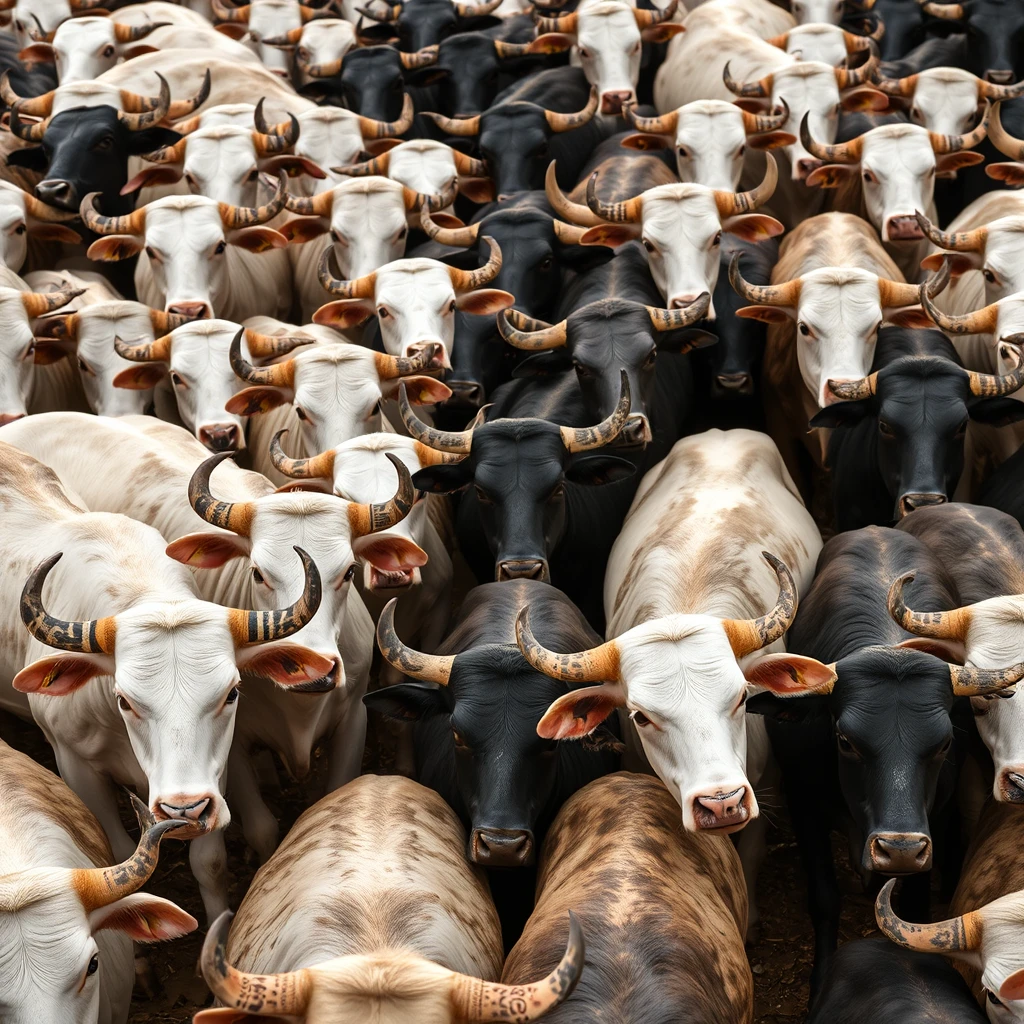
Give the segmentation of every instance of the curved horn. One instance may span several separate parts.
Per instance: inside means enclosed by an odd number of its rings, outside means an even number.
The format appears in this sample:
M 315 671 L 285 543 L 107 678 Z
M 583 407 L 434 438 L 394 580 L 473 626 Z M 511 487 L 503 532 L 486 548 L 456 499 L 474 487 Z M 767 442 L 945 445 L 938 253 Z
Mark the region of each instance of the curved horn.
M 30 116 L 47 117 L 51 114 L 56 90 L 52 90 L 39 96 L 23 98 L 16 93 L 10 83 L 10 73 L 8 69 L 0 77 L 0 97 L 12 110 L 17 108 L 19 112 Z
M 246 329 L 241 326 L 232 340 L 229 352 L 229 358 L 234 374 L 251 385 L 273 386 L 291 389 L 294 385 L 295 364 L 293 359 L 256 368 L 241 355 L 241 341 Z
M 167 116 L 171 121 L 186 117 L 194 113 L 209 97 L 212 86 L 211 71 L 207 68 L 199 89 L 191 98 L 172 101 Z
M 364 162 L 345 165 L 332 168 L 333 171 L 350 176 L 387 176 L 390 159 L 390 150 Z
M 481 221 L 458 228 L 446 228 L 437 225 L 432 219 L 428 208 L 425 204 L 420 211 L 420 226 L 430 239 L 444 245 L 465 248 L 476 243 L 481 225 Z
M 21 300 L 27 316 L 31 318 L 39 317 L 62 307 L 76 297 L 84 293 L 87 289 L 66 287 L 60 290 L 46 293 L 26 292 L 21 292 Z
M 408 399 L 405 383 L 400 383 L 398 393 L 399 411 L 409 435 L 427 447 L 439 451 L 465 455 L 469 453 L 471 449 L 473 430 L 459 432 L 439 430 L 422 422 L 413 411 Z
M 286 455 L 280 442 L 281 437 L 288 433 L 288 429 L 284 428 L 276 432 L 270 443 L 269 452 L 274 467 L 285 476 L 294 479 L 314 479 L 321 478 L 333 480 L 333 470 L 337 452 L 333 448 L 308 458 L 291 458 Z
M 743 97 L 766 98 L 770 96 L 773 76 L 770 74 L 753 83 L 739 83 L 731 76 L 730 69 L 731 62 L 727 62 L 723 70 L 723 82 L 728 90 L 738 96 Z
M 359 537 L 390 529 L 405 519 L 412 507 L 416 496 L 410 472 L 403 460 L 393 453 L 387 451 L 386 457 L 393 465 L 398 475 L 398 486 L 394 495 L 385 502 L 367 503 L 350 503 L 348 512 L 352 537 Z
M 848 54 L 870 49 L 872 37 L 868 35 L 860 35 L 844 30 L 843 35 L 845 47 Z
M 497 314 L 496 320 L 499 333 L 504 340 L 517 349 L 532 351 L 545 351 L 565 346 L 567 339 L 567 319 L 534 331 L 517 329 L 509 320 L 516 311 L 511 309 L 507 309 Z
M 998 303 L 993 303 L 965 315 L 946 314 L 935 306 L 927 292 L 926 287 L 922 285 L 919 292 L 920 301 L 929 318 L 947 333 L 961 335 L 966 334 L 989 333 L 995 330 L 998 314 Z
M 116 334 L 114 340 L 114 347 L 117 354 L 126 360 L 138 362 L 152 362 L 159 361 L 166 362 L 170 359 L 172 339 L 168 333 L 159 337 L 151 342 L 145 341 L 125 342 Z
M 967 952 L 980 948 L 983 926 L 982 919 L 976 911 L 950 920 L 927 924 L 910 923 L 899 918 L 892 908 L 891 897 L 897 879 L 889 879 L 876 897 L 875 918 L 880 931 L 895 944 L 903 948 L 920 952 L 937 953 Z
M 779 112 L 766 115 L 757 115 L 739 108 L 744 123 L 745 133 L 754 134 L 779 130 L 786 124 L 790 115 L 788 104 L 784 98 L 780 98 Z
M 356 8 L 357 11 L 372 21 L 380 23 L 388 23 L 396 21 L 402 12 L 402 3 L 398 3 L 391 5 L 385 5 L 387 8 L 387 14 L 375 14 L 368 3 L 366 6 Z
M 397 137 L 409 130 L 414 120 L 414 106 L 410 95 L 406 92 L 404 95 L 402 111 L 398 119 L 392 122 L 380 121 L 360 115 L 358 118 L 361 134 L 364 139 L 377 139 Z
M 627 372 L 621 368 L 620 373 L 620 398 L 613 412 L 596 426 L 580 428 L 572 427 L 559 427 L 563 443 L 570 453 L 582 452 L 606 446 L 618 435 L 627 421 L 631 404 L 631 395 Z
M 568 199 L 561 190 L 557 182 L 555 161 L 550 161 L 545 177 L 545 192 L 547 200 L 556 214 L 576 225 L 591 227 L 604 223 L 601 218 L 592 212 L 588 207 L 574 202 Z
M 870 82 L 877 69 L 879 61 L 877 57 L 872 56 L 862 65 L 856 68 L 834 68 L 837 87 L 841 91 L 854 88 Z
M 945 135 L 929 131 L 928 135 L 934 152 L 938 155 L 953 153 L 966 149 L 970 149 L 979 144 L 986 138 L 989 120 L 991 116 L 992 104 L 986 99 L 984 112 L 980 122 L 974 129 L 961 135 Z
M 997 150 L 1011 159 L 1017 161 L 1024 160 L 1024 140 L 1018 139 L 1006 132 L 1001 122 L 1001 106 L 997 102 L 993 107 L 990 118 L 988 137 Z M 4 81 L 0 78 L 0 87 Z
M 38 564 L 28 578 L 23 589 L 19 608 L 22 620 L 32 635 L 43 644 L 61 650 L 87 654 L 104 653 L 110 655 L 114 653 L 116 633 L 116 621 L 113 616 L 92 620 L 63 620 L 50 615 L 43 605 L 41 596 L 43 585 L 49 572 L 62 557 L 64 552 L 58 552 Z
M 10 129 L 15 136 L 24 141 L 39 142 L 43 139 L 50 122 L 50 116 L 38 122 L 26 122 L 21 119 L 18 108 L 14 107 L 10 112 Z
M 268 203 L 258 207 L 241 207 L 222 202 L 218 203 L 221 219 L 225 228 L 241 228 L 264 224 L 273 218 L 284 208 L 286 193 L 285 176 L 281 175 L 277 179 L 274 193 Z
M 459 174 L 466 176 L 477 177 L 483 177 L 487 175 L 487 165 L 485 161 L 473 158 L 455 149 L 451 149 L 451 156 L 454 163 Z
M 799 298 L 801 282 L 800 277 L 778 285 L 752 285 L 743 278 L 739 268 L 741 253 L 737 252 L 732 257 L 729 267 L 729 276 L 730 284 L 737 293 L 749 302 L 761 305 L 780 306 L 795 308 Z
M 304 582 L 302 594 L 294 603 L 282 609 L 259 611 L 232 608 L 228 610 L 228 625 L 236 646 L 250 646 L 287 638 L 302 629 L 314 616 L 319 607 L 322 594 L 320 575 L 314 562 L 307 552 L 297 546 L 292 546 L 303 564 Z
M 324 250 L 319 260 L 317 270 L 318 279 L 325 290 L 332 294 L 345 298 L 372 298 L 375 291 L 375 271 L 356 279 L 346 281 L 335 277 L 330 271 L 329 262 L 334 243 L 332 241 Z
M 122 102 L 126 109 L 119 110 L 117 115 L 119 122 L 131 131 L 139 131 L 155 126 L 167 116 L 171 102 L 170 87 L 163 75 L 158 72 L 156 74 L 160 84 L 158 97 L 154 100 L 149 97 L 144 98 L 145 105 L 154 104 L 148 109 L 143 109 L 137 112 L 129 111 L 128 107 L 137 105 L 138 97 L 132 96 L 122 89 Z
M 447 184 L 446 191 L 439 194 L 420 193 L 404 185 L 402 187 L 404 207 L 408 211 L 420 211 L 422 217 L 422 211 L 437 211 L 451 205 L 455 200 L 458 194 L 458 182 L 456 177 Z
M 891 96 L 899 96 L 908 98 L 914 95 L 918 79 L 918 74 L 912 75 L 898 79 L 887 79 L 876 73 L 872 81 L 873 85 L 880 91 Z
M 464 118 L 451 118 L 435 112 L 424 112 L 423 116 L 433 121 L 437 126 L 450 135 L 462 137 L 471 137 L 479 134 L 481 119 L 480 115 Z
M 647 133 L 674 136 L 678 128 L 679 108 L 664 114 L 653 117 L 644 117 L 637 114 L 634 106 L 627 106 L 624 110 L 624 117 L 639 131 Z
M 964 15 L 964 8 L 962 4 L 958 3 L 945 3 L 929 2 L 922 5 L 922 9 L 929 14 L 935 17 L 947 20 L 962 20 Z
M 948 261 L 944 261 L 942 267 L 919 286 L 900 281 L 883 278 L 878 278 L 879 302 L 883 308 L 894 308 L 912 305 L 922 300 L 922 293 L 931 299 L 941 292 L 948 284 L 951 274 L 951 268 Z
M 582 226 L 567 224 L 556 219 L 552 219 L 552 225 L 554 233 L 557 239 L 564 244 L 569 245 L 576 245 L 581 244 L 581 239 L 586 232 L 587 228 Z
M 766 615 L 753 619 L 736 620 L 732 619 L 722 620 L 722 624 L 735 656 L 739 659 L 767 646 L 783 637 L 795 618 L 798 601 L 797 591 L 792 574 L 784 562 L 770 552 L 762 551 L 762 556 L 775 572 L 779 585 L 779 594 L 775 607 Z
M 399 56 L 403 69 L 412 70 L 434 65 L 437 61 L 439 56 L 439 45 L 433 44 L 414 52 L 400 52 Z
M 587 205 L 590 211 L 605 222 L 622 223 L 636 223 L 640 221 L 642 216 L 642 194 L 621 202 L 607 203 L 599 199 L 597 195 L 597 187 L 598 171 L 594 171 L 588 180 L 586 193 Z
M 858 163 L 861 158 L 864 136 L 859 136 L 845 143 L 835 144 L 826 144 L 817 142 L 811 135 L 809 128 L 809 111 L 804 113 L 800 126 L 800 138 L 804 148 L 815 157 L 829 163 Z
M 115 22 L 113 26 L 116 41 L 123 44 L 136 41 L 145 37 L 158 28 L 168 27 L 173 23 L 167 22 L 160 22 L 137 25 L 128 25 Z
M 300 132 L 299 122 L 294 114 L 288 114 L 289 121 L 283 126 L 268 125 L 263 114 L 263 105 L 266 97 L 261 97 L 254 112 L 255 141 L 259 155 L 264 155 L 281 152 L 295 144 L 298 140 Z
M 570 35 L 576 35 L 578 24 L 578 12 L 574 11 L 564 15 L 548 17 L 535 17 L 538 35 L 549 33 L 558 33 Z
M 473 4 L 457 2 L 453 5 L 458 16 L 462 18 L 468 18 L 484 16 L 490 14 L 500 6 L 502 0 L 485 0 L 487 1 L 479 4 Z
M 484 266 L 472 271 L 467 271 L 454 267 L 447 267 L 450 279 L 456 292 L 467 292 L 485 285 L 492 281 L 500 271 L 502 264 L 502 255 L 498 243 L 491 237 L 484 234 L 483 239 L 490 249 L 488 261 Z
M 545 108 L 544 115 L 549 126 L 554 133 L 560 133 L 578 128 L 586 124 L 592 119 L 598 108 L 598 95 L 596 87 L 592 87 L 588 101 L 585 107 L 576 113 L 565 114 L 552 111 Z
M 313 339 L 299 336 L 277 336 L 264 334 L 248 328 L 244 328 L 244 335 L 250 354 L 255 358 L 268 359 L 291 353 L 295 348 L 313 343 Z
M 915 216 L 921 229 L 932 242 L 943 249 L 962 252 L 983 252 L 986 244 L 988 228 L 984 226 L 971 231 L 955 232 L 945 232 L 936 227 L 924 213 L 916 211 Z
M 998 397 L 1016 393 L 1024 384 L 1024 359 L 1019 348 L 1013 347 L 1018 361 L 1017 367 L 1008 374 L 996 375 L 983 374 L 975 371 L 967 371 L 970 390 L 973 395 L 980 397 Z M 1002 354 L 1009 347 L 1001 342 L 1000 347 Z M 1015 339 L 1024 341 L 1024 337 L 1016 334 Z
M 283 48 L 293 47 L 298 44 L 304 31 L 304 24 L 290 29 L 289 29 L 281 35 L 268 38 L 264 38 L 260 41 L 266 45 Z M 302 65 L 304 70 L 309 67 L 300 61 L 297 56 L 296 63 Z M 340 68 L 340 58 L 338 62 Z
M 515 624 L 516 640 L 523 657 L 534 669 L 551 678 L 573 683 L 600 682 L 614 682 L 620 678 L 619 649 L 617 640 L 613 639 L 587 651 L 564 654 L 553 652 L 543 647 L 536 638 L 531 628 L 529 606 L 524 606 L 519 611 Z
M 410 677 L 444 686 L 448 684 L 456 656 L 452 655 L 443 656 L 425 654 L 406 646 L 397 635 L 394 620 L 398 598 L 392 598 L 384 608 L 378 621 L 376 632 L 377 644 L 385 660 L 395 669 Z
M 688 327 L 705 317 L 710 306 L 711 297 L 709 292 L 705 292 L 681 309 L 669 309 L 647 306 L 647 311 L 654 328 L 660 332 Z
M 999 102 L 1019 97 L 1024 94 L 1024 79 L 1012 85 L 1000 85 L 981 79 L 977 80 L 979 95 L 994 102 Z
M 146 161 L 152 163 L 183 163 L 188 143 L 189 134 L 184 134 L 178 141 L 143 156 Z
M 196 317 L 188 316 L 181 314 L 173 314 L 160 310 L 149 308 L 147 311 L 155 336 L 160 336 L 169 333 L 178 327 L 194 321 Z
M 532 43 L 513 43 L 498 39 L 495 39 L 493 44 L 496 56 L 500 59 L 512 59 L 526 56 L 532 52 L 531 47 Z
M 643 29 L 672 19 L 678 6 L 678 0 L 672 0 L 664 9 L 644 9 L 634 8 L 634 16 L 637 27 Z
M 845 401 L 856 401 L 866 399 L 876 394 L 878 371 L 858 380 L 840 380 L 827 379 L 828 387 L 835 396 Z
M 251 8 L 247 5 L 240 7 L 230 7 L 223 3 L 223 0 L 210 0 L 213 14 L 216 19 L 220 21 L 240 23 L 248 23 L 251 12 Z
M 887 608 L 892 618 L 907 632 L 926 638 L 956 640 L 965 643 L 971 625 L 972 613 L 969 606 L 950 610 L 923 613 L 913 611 L 908 608 L 904 600 L 904 586 L 915 578 L 915 573 L 911 572 L 898 577 L 892 583 L 887 594 Z
M 324 217 L 330 217 L 333 208 L 334 188 L 318 193 L 310 197 L 303 197 L 287 193 L 285 199 L 285 207 L 291 212 L 306 215 L 314 215 Z
M 948 664 L 952 689 L 955 696 L 966 697 L 985 697 L 1000 694 L 1004 696 L 1012 696 L 1014 687 L 1024 676 L 1024 662 L 1002 669 L 982 669 Z M 1002 691 L 1012 691 L 1007 694 Z
M 303 1017 L 312 994 L 312 979 L 306 968 L 291 973 L 272 975 L 250 975 L 237 970 L 227 961 L 226 942 L 234 912 L 224 911 L 210 928 L 203 945 L 200 962 L 203 977 L 210 989 L 224 1006 L 244 1010 L 258 1009 L 262 1013 Z
M 456 974 L 451 1000 L 457 1016 L 468 1021 L 514 1021 L 523 1024 L 537 1021 L 552 1009 L 565 1001 L 573 991 L 583 970 L 585 958 L 585 944 L 582 929 L 575 915 L 569 910 L 569 933 L 565 951 L 559 963 L 548 977 L 538 982 L 523 985 L 511 986 Z
M 721 190 L 714 190 L 714 199 L 720 216 L 723 220 L 734 215 L 748 213 L 758 208 L 772 197 L 778 182 L 778 170 L 776 161 L 772 153 L 767 152 L 765 174 L 761 184 L 752 190 L 744 192 L 732 192 Z
M 236 502 L 224 501 L 215 498 L 210 489 L 210 480 L 213 472 L 220 463 L 233 456 L 234 452 L 220 452 L 211 456 L 198 465 L 194 471 L 188 486 L 188 499 L 195 513 L 209 523 L 243 537 L 249 536 L 252 520 L 255 514 L 255 503 L 251 501 Z

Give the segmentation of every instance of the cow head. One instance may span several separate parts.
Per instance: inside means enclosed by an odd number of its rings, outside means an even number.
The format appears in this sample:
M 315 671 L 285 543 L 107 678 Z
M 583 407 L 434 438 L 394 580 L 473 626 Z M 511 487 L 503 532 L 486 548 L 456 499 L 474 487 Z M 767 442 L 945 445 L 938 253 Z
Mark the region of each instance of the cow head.
M 273 73 L 285 79 L 290 78 L 293 47 L 290 43 L 289 35 L 310 20 L 327 16 L 327 8 L 320 9 L 300 3 L 296 0 L 253 0 L 242 6 L 230 6 L 221 0 L 211 0 L 212 11 L 217 18 L 231 26 L 237 26 L 240 33 L 246 33 L 254 43 L 261 62 Z
M 872 35 L 858 35 L 840 28 L 838 24 L 812 19 L 780 35 L 766 40 L 799 60 L 819 62 L 836 67 L 849 63 L 856 54 L 870 52 L 872 40 L 883 38 L 884 30 L 881 21 Z
M 968 70 L 988 81 L 998 84 L 1008 84 L 1021 77 L 1020 71 L 1019 50 L 1024 33 L 1024 12 L 1017 5 L 1005 3 L 1001 0 L 966 0 L 962 3 L 950 2 L 927 2 L 922 4 L 925 12 L 944 21 L 955 22 L 967 36 L 967 56 Z
M 69 18 L 95 10 L 99 16 L 104 13 L 102 0 L 12 0 L 5 0 L 3 7 L 5 11 L 13 9 L 12 26 L 16 37 L 21 45 L 25 45 L 34 40 L 52 41 L 57 28 Z
M 0 182 L 0 265 L 14 272 L 20 271 L 25 261 L 29 236 L 35 239 L 76 243 L 81 241 L 80 236 L 63 223 L 74 219 L 75 214 L 48 206 L 35 197 L 9 182 Z
M 414 76 L 418 83 L 424 83 L 433 73 L 432 66 L 437 60 L 437 48 L 432 46 L 416 52 L 401 51 L 390 45 L 358 47 L 347 53 L 337 69 L 332 65 L 318 70 L 316 77 L 338 76 L 337 84 L 347 107 L 363 116 L 386 122 L 400 118 L 405 100 L 405 76 Z
M 1024 292 L 1016 292 L 982 308 L 963 315 L 947 314 L 937 308 L 931 301 L 931 295 L 922 292 L 921 301 L 927 316 L 938 326 L 947 333 L 955 336 L 968 334 L 983 335 L 993 349 L 993 361 L 1003 375 L 1016 369 L 1016 352 L 1012 347 L 1024 340 Z
M 425 48 L 436 46 L 460 27 L 460 22 L 486 17 L 497 9 L 502 0 L 490 0 L 477 4 L 447 0 L 401 0 L 393 4 L 383 0 L 370 0 L 359 12 L 368 18 L 381 24 L 390 26 L 398 36 L 400 49 L 407 52 L 421 51 Z M 495 18 L 474 27 L 497 24 Z

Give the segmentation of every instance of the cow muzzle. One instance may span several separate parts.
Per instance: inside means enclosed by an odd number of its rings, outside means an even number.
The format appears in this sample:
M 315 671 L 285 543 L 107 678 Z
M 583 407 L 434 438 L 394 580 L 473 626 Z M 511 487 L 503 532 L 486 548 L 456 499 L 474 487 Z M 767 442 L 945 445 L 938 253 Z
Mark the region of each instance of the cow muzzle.
M 899 498 L 898 505 L 898 517 L 901 519 L 916 509 L 944 504 L 948 500 L 945 494 L 934 492 L 920 492 L 918 493 L 906 493 Z
M 452 395 L 447 404 L 454 405 L 467 406 L 477 410 L 483 402 L 483 389 L 479 383 L 473 381 L 457 380 L 444 381 L 452 391 Z
M 720 374 L 715 377 L 715 387 L 723 393 L 739 395 L 749 395 L 753 393 L 753 382 L 749 373 L 733 373 L 731 374 Z
M 1017 770 L 1011 769 L 1003 769 L 999 774 L 997 785 L 997 799 L 1001 802 L 1017 804 L 1024 804 L 1024 767 Z
M 913 874 L 928 870 L 931 866 L 932 858 L 932 850 L 930 837 L 922 833 L 887 833 L 875 832 L 869 838 L 868 843 L 869 865 L 872 870 L 888 875 L 902 875 Z
M 633 90 L 611 90 L 603 93 L 601 97 L 601 113 L 607 115 L 617 115 L 621 113 L 624 106 L 635 103 L 635 95 Z
M 182 795 L 178 794 L 157 800 L 152 808 L 154 816 L 159 820 L 179 820 L 201 822 L 209 829 L 215 828 L 218 797 L 214 794 L 192 795 Z
M 166 312 L 173 314 L 177 314 L 194 319 L 203 319 L 212 318 L 212 310 L 207 302 L 200 301 L 190 301 L 186 302 L 177 302 L 166 307 Z
M 751 818 L 751 792 L 748 786 L 741 786 L 729 792 L 717 791 L 713 794 L 696 796 L 693 800 L 693 815 L 698 831 L 716 831 L 728 834 L 744 827 Z
M 914 215 L 895 215 L 888 218 L 886 225 L 886 233 L 889 241 L 919 241 L 925 237 Z
M 550 583 L 550 573 L 547 560 L 539 559 L 517 559 L 501 561 L 497 564 L 496 578 L 497 582 L 520 579 L 532 579 Z
M 528 830 L 476 828 L 472 832 L 469 849 L 469 857 L 472 862 L 487 867 L 503 867 L 512 868 L 529 866 L 535 862 L 535 844 L 532 832 Z
M 211 424 L 200 427 L 198 431 L 198 438 L 206 448 L 213 452 L 233 451 L 241 447 L 242 436 L 237 424 Z
M 44 179 L 35 186 L 35 194 L 40 200 L 48 205 L 67 210 L 78 211 L 80 198 L 75 187 L 72 183 L 62 179 Z
M 626 423 L 615 440 L 615 446 L 624 447 L 646 445 L 654 438 L 646 414 L 631 414 Z

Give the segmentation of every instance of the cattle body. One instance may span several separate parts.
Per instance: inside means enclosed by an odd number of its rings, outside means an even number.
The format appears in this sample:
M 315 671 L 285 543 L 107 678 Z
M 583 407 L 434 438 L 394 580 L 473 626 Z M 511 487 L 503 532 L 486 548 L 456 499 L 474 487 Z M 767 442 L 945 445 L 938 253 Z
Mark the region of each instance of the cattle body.
M 625 1024 L 666 1024 L 683 1019 L 699 1024 L 743 1024 L 753 1019 L 752 978 L 743 947 L 746 918 L 746 897 L 738 858 L 725 837 L 681 834 L 672 822 L 673 798 L 656 779 L 621 772 L 590 784 L 569 800 L 552 826 L 542 852 L 535 909 L 519 941 L 510 953 L 501 978 L 505 984 L 522 984 L 559 962 L 559 942 L 564 948 L 566 911 L 571 907 L 587 937 L 587 966 L 573 994 L 547 1018 L 555 1024 L 580 1024 L 606 1013 Z
M 164 555 L 165 541 L 155 529 L 119 515 L 84 512 L 68 498 L 52 471 L 7 444 L 4 453 L 8 516 L 3 555 L 8 592 L 6 628 L 13 641 L 3 652 L 2 675 L 17 684 L 2 701 L 7 711 L 36 720 L 54 749 L 63 775 L 102 824 L 118 856 L 126 856 L 132 847 L 118 816 L 113 782 L 147 791 L 150 808 L 159 819 L 201 820 L 209 830 L 223 829 L 231 818 L 220 789 L 234 727 L 240 672 L 268 677 L 286 686 L 320 678 L 332 664 L 307 647 L 291 643 L 264 650 L 258 645 L 292 634 L 313 615 L 319 603 L 319 575 L 306 554 L 301 556 L 307 586 L 296 603 L 280 612 L 251 612 L 201 602 L 190 572 Z M 214 835 L 194 840 L 189 854 L 209 913 L 221 910 L 225 901 L 221 837 Z M 51 573 L 55 608 L 70 614 L 111 611 L 107 618 L 67 621 L 49 616 L 40 597 L 44 582 Z M 17 625 L 18 604 L 29 630 Z M 54 657 L 45 652 L 56 645 L 63 651 Z
M 132 940 L 149 941 L 178 937 L 196 929 L 196 920 L 169 901 L 153 896 L 133 894 L 146 882 L 156 866 L 161 837 L 181 832 L 181 822 L 156 822 L 143 805 L 137 804 L 143 833 L 138 847 L 127 863 L 110 868 L 113 858 L 101 825 L 72 791 L 56 776 L 6 744 L 0 742 L 0 773 L 5 795 L 0 831 L 3 837 L 3 855 L 0 859 L 0 947 L 3 951 L 1 1011 L 9 1024 L 27 1024 L 42 1020 L 84 1024 L 127 1024 L 133 983 Z
M 486 1020 L 535 1021 L 570 994 L 583 966 L 583 938 L 576 924 L 558 975 L 512 989 L 497 983 L 502 957 L 500 926 L 483 874 L 464 859 L 465 835 L 454 813 L 431 791 L 401 777 L 363 776 L 321 800 L 301 816 L 273 858 L 259 871 L 228 932 L 229 914 L 209 934 L 202 958 L 203 975 L 221 1001 L 243 1013 L 204 1009 L 194 1017 L 197 1024 L 233 1019 L 256 1024 L 267 1017 L 313 1021 L 371 1018 L 385 1024 L 397 1024 L 411 1015 L 425 1024 L 451 1024 Z M 310 876 L 311 863 L 322 867 Z

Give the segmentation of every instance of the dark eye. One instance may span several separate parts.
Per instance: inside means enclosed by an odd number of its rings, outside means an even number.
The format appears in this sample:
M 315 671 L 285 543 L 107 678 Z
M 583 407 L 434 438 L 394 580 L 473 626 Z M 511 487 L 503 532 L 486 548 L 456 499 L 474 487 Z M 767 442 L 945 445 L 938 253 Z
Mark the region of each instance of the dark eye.
M 121 694 L 117 694 L 117 701 L 119 709 L 125 712 L 131 712 L 133 710 L 129 702 Z
M 563 480 L 554 488 L 549 497 L 549 501 L 558 501 L 563 499 L 565 495 L 565 485 Z
M 150 246 L 146 246 L 145 251 L 148 258 L 153 261 L 156 261 L 158 258 L 156 251 Z
M 183 378 L 176 372 L 172 372 L 170 376 L 173 384 L 177 387 L 187 387 L 187 385 Z
M 109 44 L 105 46 L 102 52 L 102 57 L 109 58 L 114 56 L 115 48 L 113 44 Z
M 837 742 L 840 752 L 845 756 L 851 758 L 856 758 L 859 756 L 856 749 L 846 736 L 837 731 Z
M 387 309 L 383 306 L 378 308 L 377 312 L 380 319 L 382 320 L 387 318 L 391 315 Z
M 226 249 L 227 245 L 226 240 L 221 240 L 217 245 L 214 250 L 214 255 L 220 255 L 224 253 Z
M 18 236 L 23 236 L 26 232 L 26 225 L 23 223 L 18 225 L 15 229 L 14 234 Z
M 651 725 L 651 720 L 641 710 L 635 710 L 631 712 L 630 717 L 631 721 L 637 726 L 641 728 Z
M 303 408 L 296 406 L 294 410 L 298 418 L 303 422 L 310 422 L 307 414 Z
M 448 306 L 447 312 L 450 314 L 454 313 L 457 305 L 456 300 L 452 299 Z
M 253 567 L 252 572 L 252 577 L 255 583 L 260 584 L 264 584 L 265 580 L 262 574 L 258 568 Z
M 956 433 L 956 438 L 960 438 L 964 436 L 966 432 L 968 425 L 968 421 L 966 418 L 958 427 Z
M 343 579 L 346 583 L 351 581 L 355 576 L 357 568 L 356 564 L 352 564 L 348 569 L 345 574 Z
M 544 257 L 538 265 L 537 269 L 543 272 L 549 271 L 553 265 L 553 259 L 551 255 Z
M 81 372 L 90 376 L 94 376 L 93 372 L 86 362 L 79 355 L 77 362 L 78 362 L 78 366 Z
M 984 268 L 982 272 L 985 279 L 988 283 L 992 284 L 996 284 L 996 277 L 994 273 L 990 270 L 988 268 Z
M 690 152 L 687 147 L 683 146 L 678 146 L 677 150 L 679 157 L 684 158 L 690 158 Z
M 805 337 L 810 336 L 810 328 L 806 323 L 800 322 L 798 326 L 800 334 Z
M 937 750 L 935 756 L 938 759 L 944 758 L 951 748 L 952 742 L 952 737 L 948 737 Z
M 396 236 L 396 240 L 399 241 L 403 240 L 407 237 L 408 231 L 407 226 L 401 229 Z
M 647 239 L 643 239 L 642 242 L 644 247 L 648 253 L 654 253 L 654 247 L 652 243 Z
M 892 426 L 885 422 L 886 421 L 879 420 L 879 432 L 883 437 L 892 438 L 896 436 L 895 431 Z
M 722 232 L 718 231 L 714 237 L 711 244 L 711 249 L 719 246 L 721 242 L 722 236 Z
M 988 1002 L 997 1007 L 1004 1007 L 1005 1004 L 991 991 L 987 991 L 987 998 Z
M 104 137 L 96 142 L 92 148 L 95 151 L 109 151 L 112 147 L 112 139 L 109 137 Z
M 593 376 L 590 369 L 583 364 L 575 360 L 573 362 L 573 366 L 578 375 L 585 377 Z
M 745 156 L 746 149 L 746 145 L 741 145 L 737 152 L 737 158 L 741 158 Z
M 237 701 L 239 694 L 239 689 L 237 686 L 232 688 L 225 699 L 225 705 L 229 705 L 233 704 Z
M 86 973 L 87 976 L 93 976 L 98 970 L 99 966 L 98 955 L 94 955 L 89 962 Z

